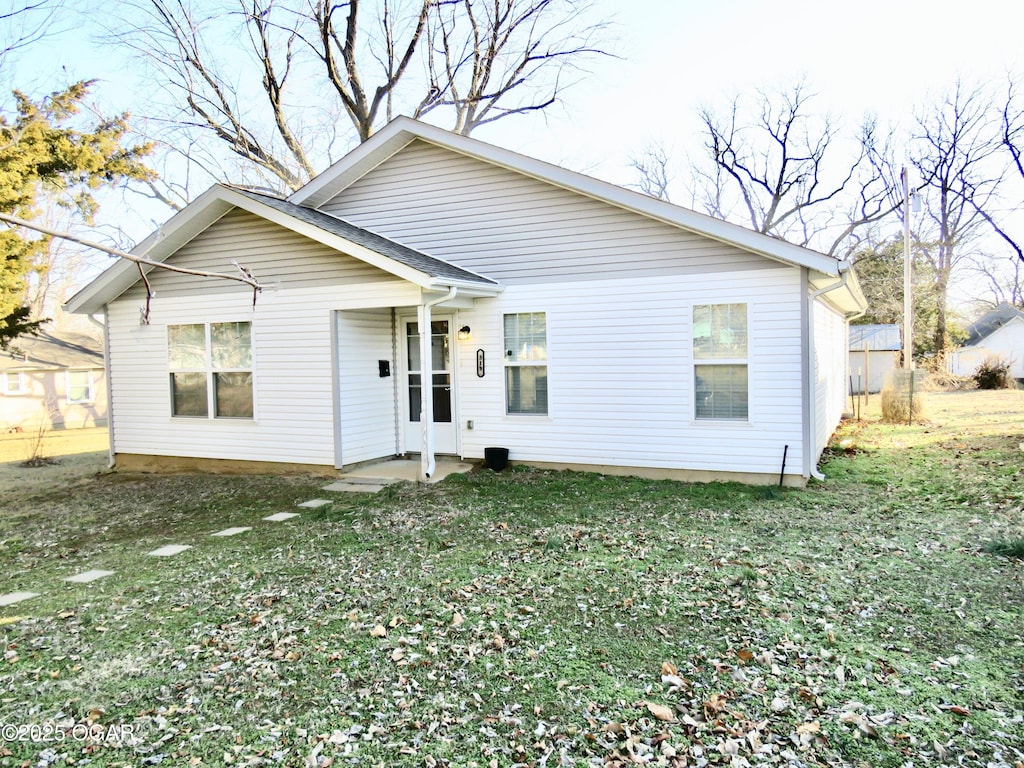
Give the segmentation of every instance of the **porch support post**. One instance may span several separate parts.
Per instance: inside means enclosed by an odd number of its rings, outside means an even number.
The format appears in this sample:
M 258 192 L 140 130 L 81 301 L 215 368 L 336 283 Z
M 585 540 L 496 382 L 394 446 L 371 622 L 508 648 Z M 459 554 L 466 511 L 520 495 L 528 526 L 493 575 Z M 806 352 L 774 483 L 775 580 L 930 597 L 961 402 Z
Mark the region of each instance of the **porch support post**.
M 446 295 L 422 303 L 417 309 L 417 321 L 420 345 L 421 409 L 420 413 L 421 435 L 421 456 L 420 481 L 425 482 L 433 475 L 436 468 L 434 451 L 433 404 L 431 310 L 433 306 L 455 299 L 459 288 L 451 287 Z
M 418 307 L 417 319 L 420 349 L 421 404 L 420 415 L 421 439 L 421 455 L 420 478 L 421 482 L 428 480 L 435 470 L 433 416 L 432 347 L 431 320 L 431 303 L 425 303 Z

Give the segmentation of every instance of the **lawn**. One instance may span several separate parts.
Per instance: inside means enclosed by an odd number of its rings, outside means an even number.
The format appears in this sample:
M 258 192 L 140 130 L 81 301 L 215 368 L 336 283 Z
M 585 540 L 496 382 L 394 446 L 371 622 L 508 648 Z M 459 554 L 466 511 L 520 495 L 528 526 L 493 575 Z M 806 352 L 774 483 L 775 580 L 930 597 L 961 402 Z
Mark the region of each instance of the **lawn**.
M 868 420 L 845 425 L 822 467 L 828 479 L 805 490 L 686 484 L 517 468 L 498 474 L 482 470 L 428 487 L 403 484 L 374 495 L 333 495 L 334 503 L 278 524 L 261 519 L 325 494 L 320 478 L 98 475 L 90 468 L 46 482 L 61 466 L 23 468 L 26 482 L 5 489 L 0 521 L 1 593 L 32 590 L 41 596 L 0 609 L 5 658 L 0 685 L 0 765 L 181 766 L 627 766 L 1024 766 L 1024 562 L 986 551 L 986 546 L 1024 537 L 1024 392 L 931 394 L 929 424 L 893 427 Z M 61 579 L 94 567 L 117 571 L 112 577 L 81 586 Z M 194 547 L 172 559 L 146 557 L 148 550 L 174 542 Z M 207 536 L 230 525 L 254 528 L 231 539 Z

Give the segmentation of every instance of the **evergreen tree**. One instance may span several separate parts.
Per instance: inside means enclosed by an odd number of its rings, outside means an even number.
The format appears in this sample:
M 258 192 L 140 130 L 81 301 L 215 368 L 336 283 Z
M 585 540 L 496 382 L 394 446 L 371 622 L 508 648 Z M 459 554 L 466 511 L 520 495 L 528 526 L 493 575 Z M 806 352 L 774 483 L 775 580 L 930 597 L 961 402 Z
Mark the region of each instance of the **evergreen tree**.
M 15 108 L 10 115 L 0 114 L 0 211 L 29 221 L 39 216 L 39 202 L 46 196 L 54 196 L 59 204 L 74 209 L 90 222 L 97 208 L 93 192 L 105 186 L 115 186 L 128 179 L 149 180 L 154 175 L 140 160 L 151 151 L 149 145 L 124 147 L 128 124 L 127 114 L 102 120 L 85 130 L 76 129 L 75 123 L 92 83 L 84 80 L 35 102 L 21 92 L 14 91 Z M 32 270 L 37 257 L 48 248 L 49 240 L 9 227 L 0 231 L 0 348 L 4 348 L 17 336 L 34 330 L 43 320 L 31 318 L 24 304 L 27 276 Z

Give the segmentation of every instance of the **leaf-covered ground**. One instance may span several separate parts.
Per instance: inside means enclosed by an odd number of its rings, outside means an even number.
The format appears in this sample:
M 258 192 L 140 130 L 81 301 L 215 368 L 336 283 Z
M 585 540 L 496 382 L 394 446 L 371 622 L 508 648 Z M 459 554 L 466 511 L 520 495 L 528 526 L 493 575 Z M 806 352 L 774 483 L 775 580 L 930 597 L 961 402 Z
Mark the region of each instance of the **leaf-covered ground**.
M 932 424 L 908 427 L 866 422 L 845 426 L 823 468 L 829 480 L 800 492 L 722 484 L 694 485 L 515 468 L 500 475 L 482 470 L 428 487 L 397 485 L 375 496 L 347 496 L 282 524 L 260 518 L 323 494 L 316 478 L 160 477 L 101 475 L 58 488 L 33 482 L 5 497 L 0 520 L 1 593 L 32 589 L 42 596 L 0 610 L 4 650 L 0 683 L 0 765 L 183 766 L 705 766 L 1024 766 L 1024 587 L 1021 561 L 982 552 L 990 540 L 1024 535 L 1024 392 L 932 394 Z M 86 585 L 68 585 L 61 578 L 91 568 L 117 570 L 116 576 Z M 145 551 L 169 542 L 195 545 L 174 559 L 146 558 Z M 231 539 L 208 538 L 212 531 L 249 524 L 254 530 Z

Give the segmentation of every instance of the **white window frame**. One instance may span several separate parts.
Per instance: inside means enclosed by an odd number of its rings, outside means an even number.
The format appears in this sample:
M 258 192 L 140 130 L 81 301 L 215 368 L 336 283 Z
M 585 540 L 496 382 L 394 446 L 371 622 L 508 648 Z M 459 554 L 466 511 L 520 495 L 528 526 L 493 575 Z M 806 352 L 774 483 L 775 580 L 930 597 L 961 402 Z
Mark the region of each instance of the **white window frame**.
M 750 320 L 751 316 L 750 303 L 743 301 L 720 301 L 692 305 L 691 311 L 691 339 L 693 370 L 691 380 L 693 387 L 693 418 L 696 423 L 707 423 L 746 424 L 751 422 L 751 373 L 750 366 L 751 332 Z M 693 330 L 696 324 L 696 316 L 699 308 L 711 308 L 723 306 L 742 306 L 745 314 L 746 336 L 744 355 L 735 357 L 699 356 L 696 341 L 696 334 Z M 699 367 L 740 366 L 744 368 L 746 373 L 746 415 L 733 417 L 700 415 L 698 408 L 698 398 L 697 377 Z
M 168 383 L 169 405 L 169 414 L 172 419 L 195 419 L 240 422 L 255 422 L 256 416 L 255 357 L 253 338 L 253 323 L 248 320 L 225 320 L 199 323 L 174 323 L 167 326 Z M 248 368 L 218 367 L 213 364 L 213 351 L 212 326 L 227 324 L 246 324 L 249 328 L 249 342 L 250 364 Z M 253 414 L 245 416 L 224 416 L 217 413 L 216 375 L 227 373 L 248 373 L 252 378 L 251 409 Z M 171 328 L 191 325 L 204 326 L 204 365 L 200 367 L 175 367 L 171 365 L 171 339 Z M 206 399 L 206 415 L 175 414 L 174 391 L 174 375 L 178 373 L 202 373 L 205 377 Z
M 504 377 L 505 415 L 515 418 L 546 418 L 550 416 L 550 386 L 546 385 L 545 398 L 545 406 L 543 411 L 515 411 L 511 409 L 511 395 L 508 378 L 510 368 L 544 368 L 545 382 L 549 382 L 549 346 L 548 315 L 547 311 L 522 311 L 520 312 L 506 312 L 502 314 L 502 323 L 501 328 L 504 353 L 503 379 Z M 505 328 L 507 317 L 521 317 L 527 315 L 544 315 L 544 358 L 534 358 L 514 359 L 515 355 L 508 348 L 508 339 L 505 334 Z
M 95 398 L 95 384 L 93 371 L 89 369 L 81 370 L 69 370 L 65 371 L 65 399 L 68 404 L 86 404 L 94 402 Z M 73 388 L 72 379 L 72 374 L 85 374 L 87 378 L 85 398 L 79 399 L 72 399 L 71 394 Z
M 26 373 L 19 371 L 5 373 L 3 383 L 2 395 L 16 396 L 23 395 L 28 392 L 27 379 Z M 17 384 L 15 389 L 10 389 L 10 383 L 12 378 Z

